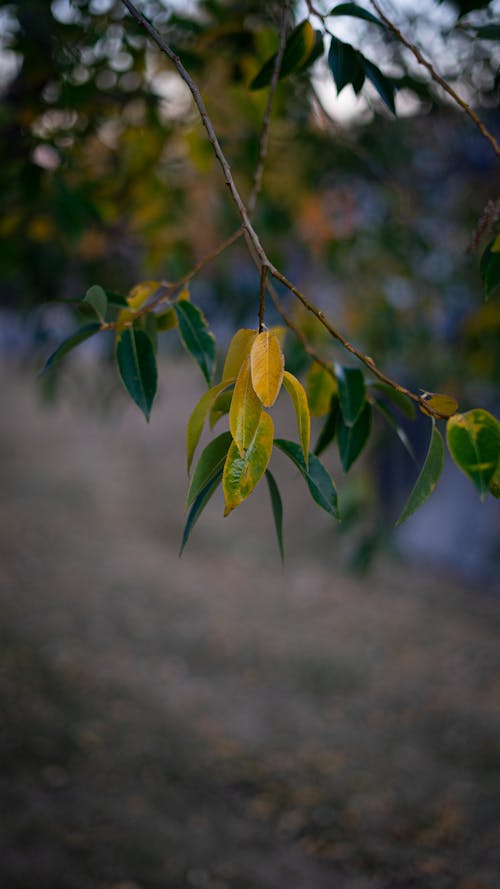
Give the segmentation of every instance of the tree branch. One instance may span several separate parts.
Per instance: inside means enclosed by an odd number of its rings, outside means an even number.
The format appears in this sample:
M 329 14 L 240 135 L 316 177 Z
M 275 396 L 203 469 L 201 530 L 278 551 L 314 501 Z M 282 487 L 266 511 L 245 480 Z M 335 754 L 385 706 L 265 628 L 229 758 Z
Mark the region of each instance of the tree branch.
M 248 200 L 248 211 L 250 218 L 253 214 L 255 209 L 256 201 L 261 189 L 265 161 L 267 156 L 269 141 L 269 131 L 272 107 L 285 47 L 289 8 L 288 0 L 283 5 L 280 26 L 280 34 L 279 43 L 268 93 L 266 107 L 263 119 L 262 128 L 259 143 L 259 155 L 254 177 L 254 181 L 251 193 Z
M 479 130 L 485 139 L 489 141 L 496 155 L 500 158 L 500 147 L 494 136 L 488 130 L 485 125 L 476 113 L 471 107 L 449 84 L 435 69 L 431 63 L 424 56 L 417 46 L 411 43 L 403 34 L 400 30 L 385 14 L 381 8 L 377 0 L 370 0 L 371 4 L 383 22 L 406 48 L 410 50 L 418 62 L 428 71 L 432 78 L 465 112 L 470 118 Z

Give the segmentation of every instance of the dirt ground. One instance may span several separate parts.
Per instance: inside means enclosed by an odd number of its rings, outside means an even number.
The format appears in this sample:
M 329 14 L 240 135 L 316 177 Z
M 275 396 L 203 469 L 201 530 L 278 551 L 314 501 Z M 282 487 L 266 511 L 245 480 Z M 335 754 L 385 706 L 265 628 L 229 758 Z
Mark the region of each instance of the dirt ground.
M 231 519 L 222 520 L 220 500 L 210 505 L 181 561 L 177 555 L 184 514 L 185 474 L 182 447 L 186 419 L 202 388 L 195 373 L 173 366 L 164 371 L 160 403 L 149 427 L 133 407 L 105 420 L 79 410 L 69 399 L 49 411 L 40 405 L 33 385 L 4 368 L 1 387 L 0 498 L 0 888 L 5 889 L 408 889 L 498 889 L 500 881 L 500 597 L 426 572 L 421 568 L 383 561 L 363 581 L 340 570 L 328 517 L 313 508 L 294 476 L 287 491 L 289 560 L 283 573 L 277 558 L 267 506 L 259 491 Z

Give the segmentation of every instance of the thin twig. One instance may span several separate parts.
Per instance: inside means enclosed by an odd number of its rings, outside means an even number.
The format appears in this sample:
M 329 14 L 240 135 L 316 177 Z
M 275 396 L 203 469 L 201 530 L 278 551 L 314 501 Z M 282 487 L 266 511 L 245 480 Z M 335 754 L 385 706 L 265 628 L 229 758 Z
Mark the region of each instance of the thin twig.
M 265 293 L 266 289 L 267 269 L 267 265 L 261 265 L 260 287 L 259 308 L 259 324 L 258 331 L 260 334 L 263 330 L 264 325 L 265 307 Z
M 259 155 L 254 177 L 254 181 L 251 193 L 248 200 L 247 205 L 249 216 L 252 217 L 254 212 L 257 199 L 261 189 L 264 167 L 269 145 L 269 134 L 272 106 L 277 85 L 286 42 L 286 37 L 289 8 L 289 2 L 283 4 L 280 27 L 279 45 L 274 65 L 266 103 L 259 143 Z
M 487 128 L 483 122 L 471 107 L 435 69 L 431 63 L 424 56 L 417 46 L 410 42 L 399 29 L 385 14 L 376 0 L 370 0 L 371 4 L 385 24 L 405 47 L 410 50 L 419 63 L 428 71 L 434 81 L 461 107 L 474 123 L 485 139 L 489 141 L 496 155 L 500 158 L 500 147 L 497 141 Z

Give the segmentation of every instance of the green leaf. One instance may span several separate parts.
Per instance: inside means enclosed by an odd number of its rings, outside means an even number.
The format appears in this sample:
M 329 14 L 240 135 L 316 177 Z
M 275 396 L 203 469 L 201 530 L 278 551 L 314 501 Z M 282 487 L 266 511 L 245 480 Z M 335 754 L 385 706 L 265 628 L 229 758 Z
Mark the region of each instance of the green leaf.
M 215 476 L 214 476 L 200 492 L 193 503 L 187 518 L 183 533 L 179 556 L 180 557 L 186 545 L 192 530 L 203 510 L 211 498 L 220 483 L 222 479 L 222 470 Z
M 500 23 L 492 23 L 482 26 L 476 26 L 474 29 L 478 38 L 485 40 L 500 40 Z
M 250 370 L 250 359 L 248 355 L 241 366 L 235 385 L 229 413 L 229 423 L 232 436 L 238 448 L 242 458 L 246 450 L 250 445 L 259 425 L 262 413 L 262 404 L 253 387 Z
M 301 447 L 295 443 L 284 439 L 275 439 L 274 444 L 293 461 L 305 479 L 312 497 L 318 505 L 335 518 L 339 520 L 337 494 L 331 476 L 315 454 L 309 453 L 309 468 L 306 467 Z
M 131 397 L 149 421 L 151 408 L 157 389 L 157 371 L 156 360 L 153 346 L 149 337 L 145 332 L 128 326 L 122 332 L 116 348 L 116 357 L 119 371 L 123 384 Z
M 64 340 L 48 358 L 40 373 L 42 374 L 55 364 L 70 351 L 84 341 L 98 332 L 101 328 L 100 322 L 91 322 L 80 328 Z
M 287 39 L 280 68 L 279 79 L 282 79 L 302 67 L 313 53 L 317 50 L 317 35 L 307 19 L 297 25 L 292 31 Z M 258 90 L 270 84 L 272 77 L 277 53 L 268 59 L 250 84 L 250 90 Z
M 210 428 L 214 428 L 217 422 L 224 416 L 229 413 L 233 394 L 233 391 L 222 391 L 216 398 L 210 410 L 209 417 L 209 422 Z
M 171 306 L 163 311 L 158 313 L 155 315 L 156 319 L 158 333 L 166 332 L 174 328 L 177 324 L 177 316 L 173 307 Z
M 386 105 L 393 114 L 396 115 L 395 102 L 395 87 L 393 82 L 385 75 L 381 71 L 378 67 L 363 56 L 362 57 L 362 63 L 365 75 L 370 81 Z
M 223 473 L 223 486 L 225 501 L 225 508 L 224 515 L 226 516 L 250 495 L 267 468 L 272 451 L 274 428 L 272 419 L 269 414 L 263 411 L 254 436 L 244 454 L 240 454 L 237 444 L 233 441 L 228 452 Z
M 442 471 L 444 459 L 444 443 L 441 435 L 433 420 L 431 439 L 427 455 L 419 476 L 404 508 L 395 525 L 400 525 L 420 507 L 434 491 Z
M 141 330 L 149 336 L 155 353 L 156 355 L 157 350 L 158 338 L 157 317 L 153 312 L 149 312 L 136 319 L 134 323 L 134 327 Z
M 347 426 L 352 426 L 356 421 L 362 412 L 366 399 L 366 394 L 364 378 L 362 372 L 359 368 L 345 367 L 336 365 L 335 369 L 338 386 L 338 390 L 341 408 L 344 421 Z
M 108 305 L 114 307 L 125 308 L 128 304 L 125 297 L 113 291 L 106 289 L 105 291 L 107 299 Z
M 283 511 L 282 499 L 276 482 L 270 470 L 266 468 L 266 478 L 268 485 L 276 533 L 282 565 L 284 561 L 284 553 L 282 527 Z
M 405 431 L 398 424 L 396 420 L 384 403 L 377 399 L 375 399 L 373 405 L 376 409 L 384 418 L 387 423 L 398 437 L 409 455 L 414 462 L 417 463 L 416 456 L 412 446 Z
M 322 56 L 324 51 L 324 47 L 323 34 L 321 30 L 315 30 L 314 34 L 315 36 L 315 40 L 313 48 L 305 60 L 296 71 L 301 72 L 312 66 L 316 60 Z
M 359 93 L 363 85 L 365 77 L 364 69 L 362 63 L 363 59 L 361 55 L 351 44 L 345 43 L 332 36 L 330 48 L 328 56 L 328 63 L 336 85 L 338 95 L 349 84 L 351 83 L 356 93 Z
M 370 383 L 370 389 L 374 389 L 380 392 L 397 406 L 402 413 L 410 420 L 414 420 L 416 413 L 415 406 L 412 400 L 402 393 L 385 383 L 377 381 Z
M 216 351 L 215 338 L 208 328 L 207 323 L 201 311 L 188 300 L 183 299 L 173 304 L 177 317 L 181 339 L 186 349 L 198 364 L 209 386 L 214 372 Z
M 186 505 L 190 506 L 200 493 L 216 475 L 222 472 L 224 464 L 232 439 L 230 432 L 224 432 L 209 443 L 203 451 L 197 463 L 192 476 L 186 500 Z
M 483 499 L 493 478 L 500 459 L 500 424 L 494 416 L 485 410 L 477 408 L 463 414 L 456 414 L 447 421 L 447 441 L 449 450 L 454 460 L 459 467 L 473 482 Z
M 334 7 L 328 14 L 328 16 L 349 16 L 359 18 L 375 24 L 385 29 L 385 25 L 381 20 L 365 9 L 359 6 L 355 3 L 341 3 Z
M 364 408 L 353 426 L 346 426 L 341 416 L 338 431 L 338 441 L 341 460 L 344 471 L 347 472 L 354 462 L 360 455 L 368 440 L 371 429 L 371 418 L 372 412 L 370 404 L 366 402 Z
M 334 439 L 341 414 L 338 396 L 334 395 L 331 400 L 330 410 L 319 436 L 313 453 L 318 456 L 327 448 Z
M 88 289 L 84 298 L 84 302 L 89 304 L 93 308 L 99 319 L 103 322 L 105 322 L 108 304 L 108 300 L 105 289 L 98 285 L 94 285 Z
M 195 406 L 190 416 L 187 426 L 186 436 L 187 468 L 189 473 L 193 457 L 202 432 L 206 417 L 219 394 L 225 389 L 234 384 L 235 380 L 225 380 L 213 387 L 204 393 Z
M 480 274 L 485 286 L 485 298 L 487 301 L 492 294 L 500 284 L 500 251 L 491 249 L 497 244 L 498 237 L 488 245 L 482 255 L 480 263 Z
M 500 498 L 500 459 L 499 461 L 494 474 L 490 482 L 489 487 L 489 491 L 496 499 Z

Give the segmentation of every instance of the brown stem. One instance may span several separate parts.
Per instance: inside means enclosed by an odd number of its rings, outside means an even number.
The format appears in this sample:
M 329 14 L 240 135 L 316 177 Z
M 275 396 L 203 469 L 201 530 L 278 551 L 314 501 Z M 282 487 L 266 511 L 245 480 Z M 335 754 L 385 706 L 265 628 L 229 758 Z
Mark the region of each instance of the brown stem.
M 385 14 L 376 0 L 370 0 L 371 4 L 374 8 L 383 22 L 406 48 L 410 50 L 419 63 L 428 71 L 434 81 L 461 107 L 474 123 L 485 139 L 489 141 L 496 155 L 500 158 L 500 147 L 494 136 L 490 133 L 483 122 L 471 107 L 435 69 L 431 63 L 424 56 L 417 46 L 411 43 L 403 34 L 400 30 Z
M 267 156 L 269 141 L 269 133 L 272 107 L 285 47 L 287 26 L 289 9 L 289 3 L 285 2 L 283 6 L 280 25 L 280 30 L 279 45 L 274 65 L 266 103 L 259 143 L 259 155 L 254 177 L 253 187 L 247 203 L 248 211 L 250 217 L 253 215 L 257 199 L 261 189 L 264 167 Z

